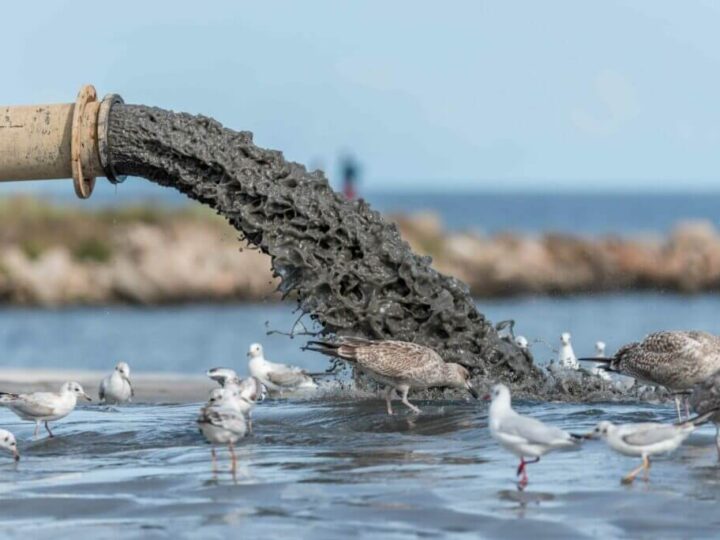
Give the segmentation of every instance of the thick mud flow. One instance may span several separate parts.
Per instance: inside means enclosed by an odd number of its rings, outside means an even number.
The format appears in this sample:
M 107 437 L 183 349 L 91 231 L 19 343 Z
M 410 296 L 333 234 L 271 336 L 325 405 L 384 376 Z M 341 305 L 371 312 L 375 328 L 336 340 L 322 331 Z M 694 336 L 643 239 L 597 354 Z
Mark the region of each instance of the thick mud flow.
M 137 105 L 117 105 L 112 110 L 109 129 L 109 158 L 117 173 L 144 177 L 163 186 L 172 187 L 218 211 L 250 242 L 272 257 L 273 270 L 281 279 L 281 291 L 298 299 L 300 309 L 321 324 L 324 333 L 360 335 L 371 338 L 390 338 L 417 342 L 434 348 L 447 360 L 471 367 L 478 382 L 503 380 L 525 395 L 539 397 L 549 393 L 582 394 L 583 383 L 572 389 L 550 383 L 529 356 L 507 340 L 501 339 L 492 324 L 477 310 L 465 284 L 433 270 L 430 258 L 417 256 L 401 238 L 396 227 L 362 201 L 348 201 L 333 191 L 320 171 L 308 172 L 302 165 L 286 161 L 281 152 L 256 147 L 249 132 L 234 132 L 212 119 Z

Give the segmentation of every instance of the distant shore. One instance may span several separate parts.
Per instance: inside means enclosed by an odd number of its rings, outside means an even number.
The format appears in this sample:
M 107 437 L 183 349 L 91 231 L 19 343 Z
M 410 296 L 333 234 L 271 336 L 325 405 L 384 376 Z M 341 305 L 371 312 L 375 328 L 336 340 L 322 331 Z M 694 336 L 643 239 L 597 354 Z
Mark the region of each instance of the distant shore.
M 104 305 L 113 304 L 151 305 L 196 302 L 226 302 L 278 300 L 277 279 L 273 277 L 269 258 L 239 241 L 237 231 L 203 207 L 170 208 L 147 206 L 126 206 L 95 211 L 56 205 L 24 197 L 0 201 L 0 304 L 26 306 Z M 707 221 L 678 223 L 667 236 L 621 237 L 617 236 L 587 237 L 565 234 L 532 235 L 513 233 L 448 232 L 434 213 L 387 216 L 397 223 L 402 235 L 418 253 L 432 256 L 435 269 L 463 280 L 476 297 L 499 297 L 526 294 L 555 295 L 637 290 L 655 290 L 688 293 L 720 290 L 720 233 Z

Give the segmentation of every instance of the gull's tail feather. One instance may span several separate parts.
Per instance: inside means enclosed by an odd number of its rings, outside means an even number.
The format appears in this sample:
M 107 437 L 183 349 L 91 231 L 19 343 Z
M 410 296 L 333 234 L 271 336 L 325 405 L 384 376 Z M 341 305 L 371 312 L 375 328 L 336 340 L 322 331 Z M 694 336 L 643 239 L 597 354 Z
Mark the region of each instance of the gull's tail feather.
M 714 415 L 720 412 L 720 408 L 715 408 L 689 419 L 675 423 L 676 426 L 692 425 L 696 427 L 709 422 Z
M 576 359 L 580 362 L 592 362 L 597 364 L 596 368 L 603 370 L 613 372 L 615 371 L 612 366 L 612 362 L 613 358 L 603 357 L 604 358 L 590 357 L 584 357 Z
M 9 403 L 17 399 L 18 399 L 19 395 L 14 393 L 2 392 L 0 392 L 0 405 Z
M 359 344 L 348 343 L 344 340 L 341 342 L 314 341 L 309 341 L 303 349 L 321 353 L 328 356 L 345 360 L 354 361 L 356 358 L 356 349 Z

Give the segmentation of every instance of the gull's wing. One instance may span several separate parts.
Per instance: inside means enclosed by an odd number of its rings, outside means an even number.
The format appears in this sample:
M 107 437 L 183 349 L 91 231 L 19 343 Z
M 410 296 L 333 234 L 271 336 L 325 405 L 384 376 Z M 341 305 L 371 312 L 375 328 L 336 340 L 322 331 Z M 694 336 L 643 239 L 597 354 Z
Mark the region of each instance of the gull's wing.
M 414 343 L 395 341 L 381 341 L 366 343 L 355 347 L 355 359 L 360 366 L 368 369 L 382 376 L 394 378 L 412 378 L 420 375 L 428 369 L 434 370 L 443 364 L 443 360 L 434 350 Z
M 256 377 L 250 377 L 243 380 L 238 384 L 238 390 L 241 397 L 253 402 L 258 401 L 262 395 L 262 384 Z
M 293 387 L 312 380 L 304 371 L 296 367 L 279 364 L 272 364 L 272 369 L 268 372 L 267 377 L 270 382 L 281 387 Z
M 523 439 L 532 444 L 553 445 L 572 442 L 572 436 L 562 429 L 549 425 L 530 417 L 514 414 L 516 415 L 510 415 L 500 421 L 499 430 L 506 434 L 516 436 Z
M 622 441 L 631 446 L 647 446 L 673 439 L 681 433 L 682 429 L 675 425 L 656 423 L 644 423 L 631 426 L 627 433 L 620 434 Z
M 198 424 L 209 424 L 237 433 L 244 433 L 247 428 L 246 422 L 244 416 L 240 413 L 231 409 L 226 408 L 204 407 L 201 411 L 197 421 Z
M 21 394 L 11 404 L 13 408 L 25 414 L 35 416 L 48 416 L 54 414 L 60 395 L 50 392 L 37 392 L 29 394 Z

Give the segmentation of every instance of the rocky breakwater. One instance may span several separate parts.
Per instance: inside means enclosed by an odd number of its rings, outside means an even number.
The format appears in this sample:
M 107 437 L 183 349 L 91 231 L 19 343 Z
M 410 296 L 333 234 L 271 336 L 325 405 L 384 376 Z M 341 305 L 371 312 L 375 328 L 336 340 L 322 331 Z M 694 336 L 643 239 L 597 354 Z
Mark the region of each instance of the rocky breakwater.
M 226 222 L 200 207 L 169 209 L 146 207 L 130 207 L 92 211 L 79 208 L 59 207 L 29 199 L 11 199 L 0 203 L 0 299 L 4 304 L 54 306 L 77 304 L 160 304 L 199 301 L 222 302 L 280 299 L 268 257 L 254 249 L 238 246 L 238 234 Z M 439 217 L 431 213 L 390 216 L 416 252 L 432 256 L 434 267 L 467 283 L 476 297 L 493 297 L 524 294 L 568 294 L 650 289 L 690 293 L 720 290 L 720 234 L 710 222 L 687 222 L 678 224 L 668 236 L 586 238 L 557 234 L 527 235 L 504 233 L 490 236 L 479 233 L 445 231 Z
M 436 269 L 455 276 L 467 283 L 475 296 L 486 297 L 528 294 L 567 294 L 607 292 L 625 290 L 657 290 L 692 293 L 720 290 L 720 235 L 712 223 L 704 221 L 681 222 L 666 236 L 621 237 L 615 236 L 588 238 L 563 234 L 524 235 L 515 233 L 503 233 L 490 236 L 471 232 L 447 233 L 434 213 L 394 217 L 403 235 L 416 251 L 432 256 Z

